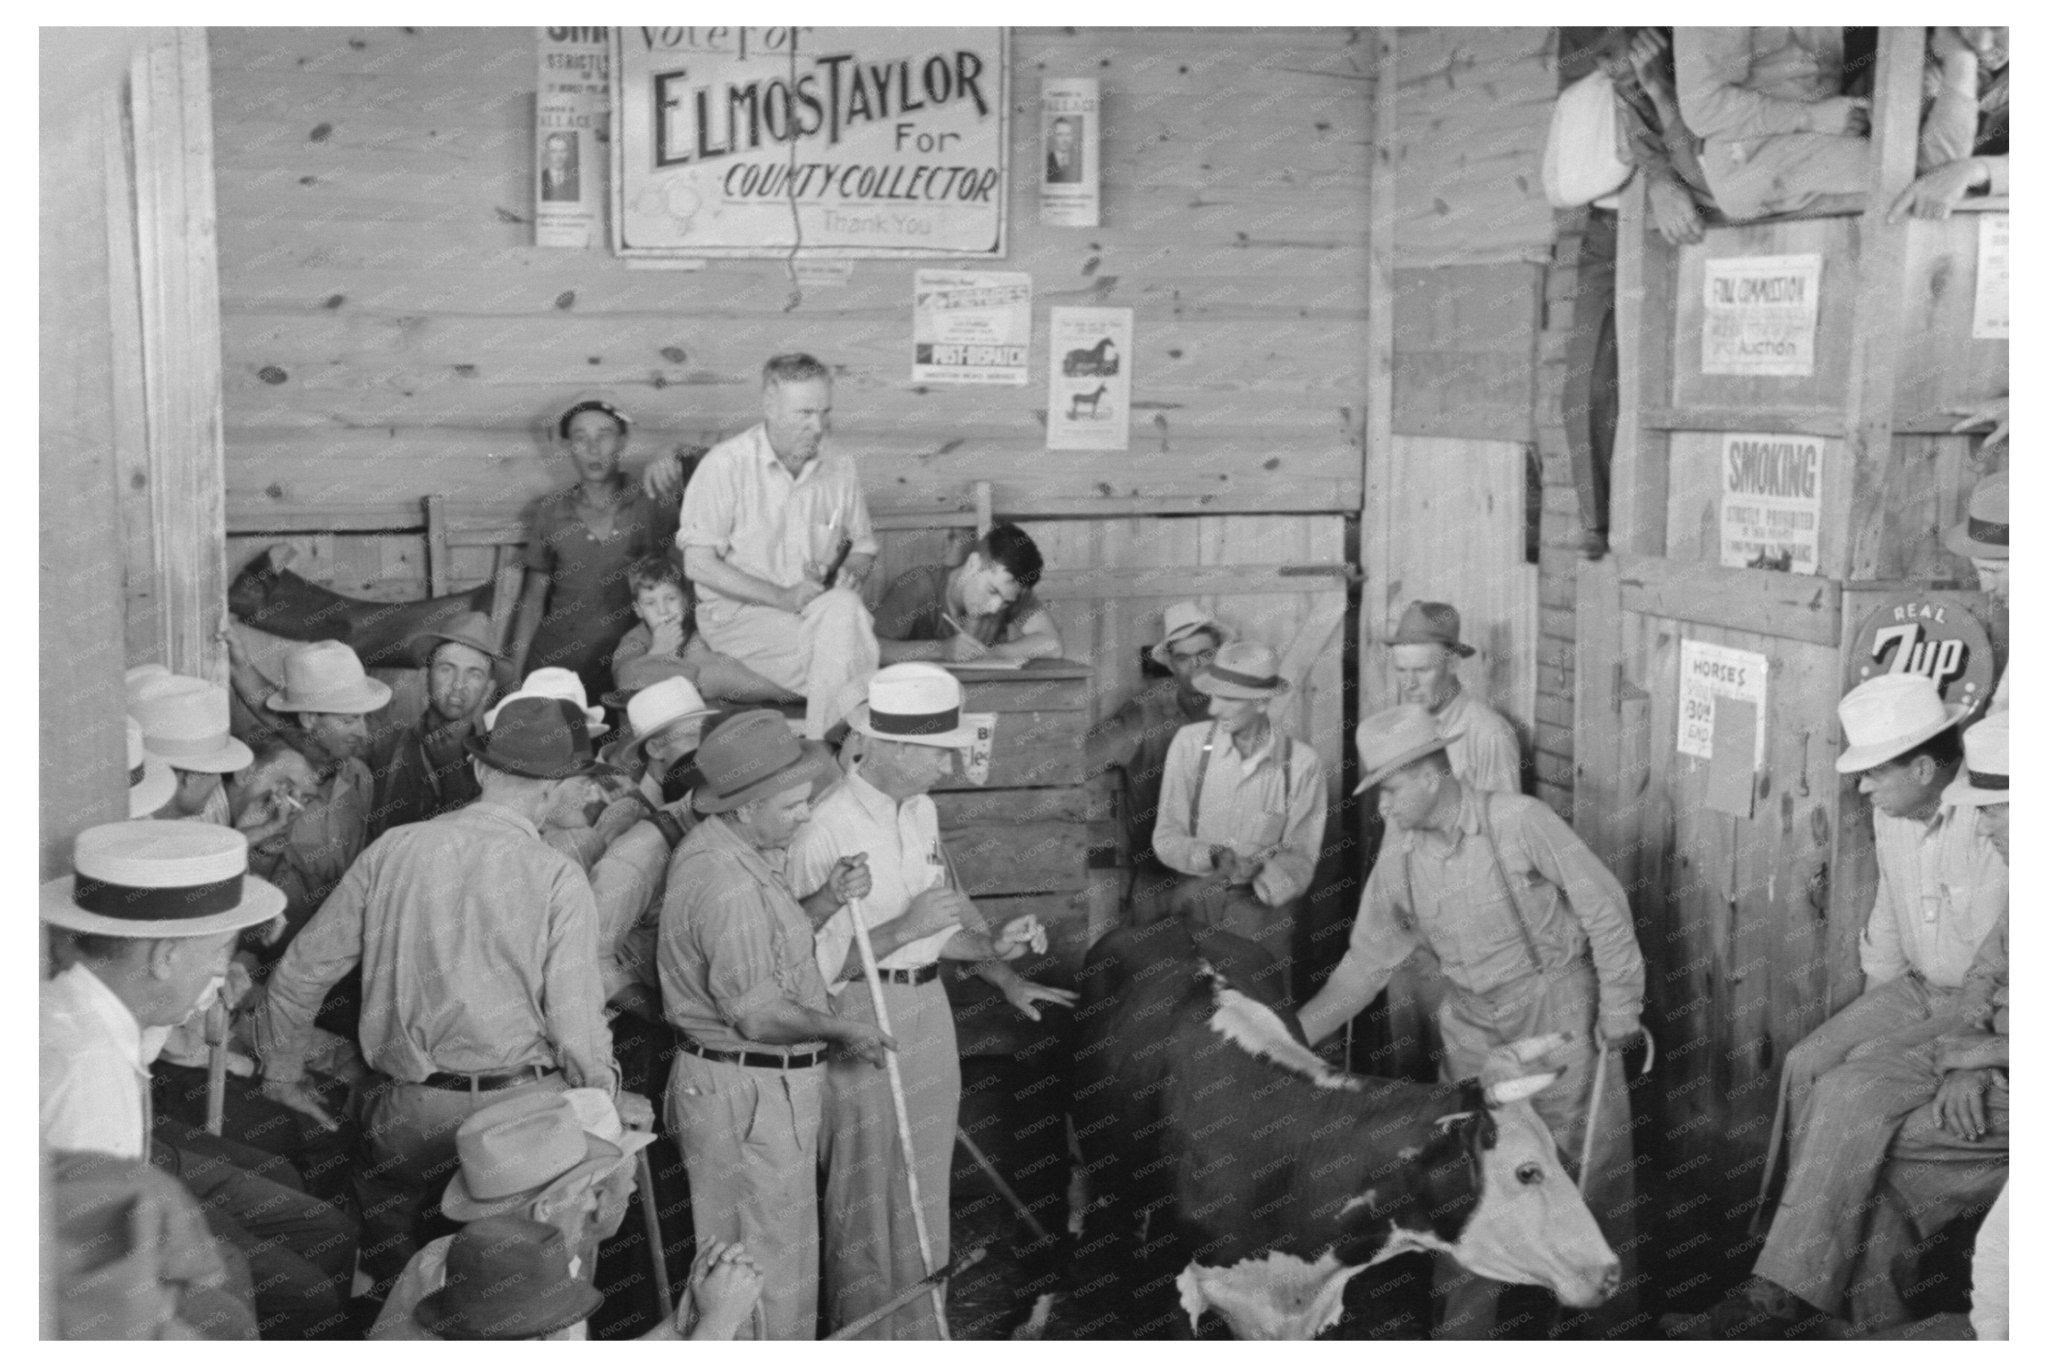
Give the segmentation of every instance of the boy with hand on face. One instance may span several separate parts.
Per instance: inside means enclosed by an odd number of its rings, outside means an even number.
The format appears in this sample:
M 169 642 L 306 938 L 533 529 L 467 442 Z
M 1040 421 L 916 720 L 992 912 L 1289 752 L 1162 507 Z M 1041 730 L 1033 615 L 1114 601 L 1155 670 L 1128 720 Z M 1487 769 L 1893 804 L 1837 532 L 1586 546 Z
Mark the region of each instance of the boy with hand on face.
M 712 649 L 695 627 L 694 602 L 679 568 L 667 554 L 657 554 L 635 561 L 627 571 L 638 623 L 622 637 L 612 656 L 613 677 L 621 684 L 620 693 L 608 695 L 606 700 L 623 706 L 625 696 L 661 678 L 680 676 L 688 679 L 705 696 L 731 701 L 782 701 L 795 697 L 734 658 Z M 635 660 L 647 663 L 628 668 Z

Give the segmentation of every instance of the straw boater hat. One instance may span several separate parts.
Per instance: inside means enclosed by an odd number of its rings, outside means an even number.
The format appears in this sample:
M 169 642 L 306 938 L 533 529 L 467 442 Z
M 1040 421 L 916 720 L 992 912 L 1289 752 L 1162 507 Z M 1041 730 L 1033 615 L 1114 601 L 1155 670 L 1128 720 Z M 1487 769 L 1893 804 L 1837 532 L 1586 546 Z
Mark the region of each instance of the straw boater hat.
M 1269 645 L 1253 642 L 1232 642 L 1219 648 L 1213 661 L 1196 674 L 1192 682 L 1194 689 L 1211 696 L 1248 700 L 1276 698 L 1290 690 L 1291 684 L 1279 675 L 1277 658 Z
M 167 675 L 163 681 L 150 685 L 142 698 L 133 704 L 132 714 L 141 728 L 146 752 L 181 770 L 221 774 L 236 773 L 253 763 L 253 753 L 247 745 L 230 735 L 230 700 L 226 689 L 201 679 Z
M 1448 604 L 1418 600 L 1407 605 L 1388 645 L 1434 644 L 1443 646 L 1461 657 L 1469 657 L 1475 654 L 1475 648 L 1460 641 L 1461 619 L 1456 608 Z
M 40 920 L 76 932 L 140 939 L 178 938 L 218 934 L 264 923 L 284 912 L 286 896 L 270 883 L 247 873 L 247 839 L 240 831 L 208 823 L 127 821 L 91 827 L 77 835 L 73 853 L 74 873 L 40 885 Z
M 687 678 L 675 677 L 653 685 L 635 693 L 627 705 L 630 734 L 619 743 L 614 753 L 620 763 L 635 761 L 644 755 L 646 745 L 657 736 L 691 720 L 700 720 L 714 714 L 714 709 L 707 706 L 694 685 Z
M 610 1098 L 601 1089 L 577 1088 L 559 1092 L 531 1091 L 477 1111 L 459 1125 L 454 1141 L 461 1166 L 444 1191 L 441 1209 L 450 1219 L 466 1222 L 498 1214 L 519 1213 L 554 1188 L 602 1179 L 654 1141 L 653 1131 L 626 1131 Z
M 1235 639 L 1236 633 L 1196 602 L 1188 601 L 1168 606 L 1162 614 L 1162 637 L 1148 652 L 1153 662 L 1171 668 L 1171 660 L 1168 648 L 1174 642 L 1197 632 L 1208 632 L 1216 637 L 1219 646 Z
M 485 613 L 471 611 L 459 614 L 448 619 L 442 626 L 421 631 L 407 638 L 405 644 L 417 664 L 423 668 L 430 665 L 433 652 L 443 643 L 454 643 L 469 647 L 492 659 L 501 661 L 505 658 L 496 645 L 489 618 Z
M 128 776 L 128 814 L 131 819 L 148 815 L 164 805 L 176 791 L 177 778 L 165 761 L 147 752 L 142 728 L 133 716 L 125 717 Z
M 764 708 L 737 713 L 719 724 L 702 742 L 695 756 L 700 778 L 693 800 L 698 811 L 708 813 L 730 812 L 756 799 L 838 776 L 829 751 L 821 742 L 798 740 L 781 714 Z
M 1380 783 L 1395 771 L 1429 754 L 1447 749 L 1449 742 L 1439 733 L 1435 719 L 1422 705 L 1404 704 L 1374 714 L 1360 723 L 1355 734 L 1363 777 L 1352 793 L 1362 793 Z
M 940 666 L 919 662 L 894 664 L 878 671 L 867 681 L 866 700 L 851 709 L 847 721 L 852 730 L 873 739 L 911 743 L 933 747 L 957 749 L 972 745 L 975 729 L 960 722 L 964 693 L 958 679 Z
M 463 743 L 470 754 L 488 766 L 521 777 L 552 780 L 580 776 L 595 777 L 620 773 L 615 766 L 598 761 L 593 753 L 584 712 L 571 700 L 539 696 L 517 696 L 500 705 L 485 737 L 468 736 Z
M 1969 710 L 1965 704 L 1945 705 L 1932 679 L 1916 674 L 1883 674 L 1860 683 L 1839 701 L 1837 711 L 1848 744 L 1835 762 L 1838 773 L 1860 773 L 1905 753 L 1959 722 Z
M 2009 499 L 2008 476 L 2002 472 L 1981 479 L 1972 491 L 1965 520 L 1952 526 L 1944 536 L 1944 543 L 1951 552 L 1964 558 L 2009 559 Z
M 547 667 L 531 672 L 517 689 L 484 714 L 486 729 L 495 726 L 497 717 L 509 703 L 517 699 L 535 697 L 565 700 L 573 703 L 584 714 L 587 733 L 593 737 L 604 734 L 609 728 L 602 707 L 589 705 L 581 678 L 574 671 L 557 667 Z
M 2009 712 L 2002 712 L 1985 718 L 1964 731 L 1962 736 L 1965 755 L 1965 767 L 1943 792 L 1943 801 L 1953 805 L 1987 806 L 2009 802 Z
M 463 1227 L 449 1241 L 442 1288 L 422 1297 L 412 1311 L 415 1323 L 440 1339 L 502 1341 L 538 1338 L 563 1330 L 589 1318 L 603 1302 L 603 1293 L 570 1273 L 570 1252 L 560 1228 L 516 1215 L 485 1217 Z
M 266 698 L 266 707 L 273 711 L 366 714 L 382 707 L 391 699 L 391 688 L 381 681 L 368 678 L 356 653 L 342 642 L 330 640 L 298 645 L 284 659 L 285 687 Z

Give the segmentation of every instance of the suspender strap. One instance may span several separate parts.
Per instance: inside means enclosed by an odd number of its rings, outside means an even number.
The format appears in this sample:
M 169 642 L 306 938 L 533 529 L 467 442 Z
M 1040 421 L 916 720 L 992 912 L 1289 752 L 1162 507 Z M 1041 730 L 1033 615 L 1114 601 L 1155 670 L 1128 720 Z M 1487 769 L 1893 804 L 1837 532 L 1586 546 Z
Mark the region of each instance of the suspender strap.
M 1498 850 L 1493 831 L 1490 793 L 1475 790 L 1479 832 L 1486 844 L 1496 878 L 1507 900 L 1508 906 L 1522 939 L 1532 972 L 1540 974 L 1542 966 L 1533 937 L 1529 929 Z
M 636 789 L 627 795 L 641 804 L 647 811 L 646 819 L 654 824 L 663 837 L 672 853 L 685 838 L 686 830 L 675 815 L 646 797 L 645 793 Z
M 1204 742 L 1190 799 L 1189 832 L 1191 839 L 1198 837 L 1199 807 L 1219 731 L 1216 723 L 1212 722 L 1209 732 Z M 1291 796 L 1293 745 L 1291 736 L 1275 727 L 1283 775 L 1283 835 L 1285 828 L 1286 804 Z

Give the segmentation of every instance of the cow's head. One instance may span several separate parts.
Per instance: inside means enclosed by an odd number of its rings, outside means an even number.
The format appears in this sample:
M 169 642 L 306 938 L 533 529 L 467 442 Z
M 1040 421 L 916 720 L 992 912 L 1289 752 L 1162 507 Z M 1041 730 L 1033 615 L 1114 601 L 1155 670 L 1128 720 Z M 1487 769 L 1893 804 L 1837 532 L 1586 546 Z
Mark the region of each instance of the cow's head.
M 1498 1281 L 1542 1285 L 1568 1306 L 1595 1306 L 1612 1295 L 1620 1279 L 1619 1263 L 1559 1159 L 1554 1139 L 1528 1100 L 1559 1079 L 1561 1067 L 1549 1061 L 1564 1042 L 1559 1036 L 1523 1040 L 1494 1051 L 1474 1088 L 1483 1099 L 1486 1115 L 1470 1114 L 1470 1121 L 1490 1120 L 1475 1133 L 1479 1200 L 1449 1251 L 1467 1269 Z M 1452 1115 L 1439 1123 L 1458 1124 L 1468 1117 Z

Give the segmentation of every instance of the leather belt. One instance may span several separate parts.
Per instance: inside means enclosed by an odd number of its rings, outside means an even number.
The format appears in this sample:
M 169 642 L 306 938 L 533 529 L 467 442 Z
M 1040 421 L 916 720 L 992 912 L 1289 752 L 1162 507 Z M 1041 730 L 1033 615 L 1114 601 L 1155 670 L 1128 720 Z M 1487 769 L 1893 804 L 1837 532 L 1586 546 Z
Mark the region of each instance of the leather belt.
M 882 981 L 900 985 L 922 985 L 930 982 L 938 977 L 939 967 L 936 962 L 912 969 L 898 968 L 879 968 L 878 974 Z
M 679 1047 L 685 1051 L 712 1061 L 734 1064 L 745 1067 L 787 1071 L 811 1067 L 823 1062 L 826 1056 L 825 1049 L 799 1054 L 783 1054 L 762 1052 L 717 1050 L 703 1047 L 678 1031 L 676 1037 Z
M 474 1075 L 446 1072 L 433 1073 L 416 1084 L 450 1091 L 474 1093 L 492 1092 L 530 1084 L 555 1075 L 559 1072 L 558 1068 L 528 1065 L 520 1068 Z

